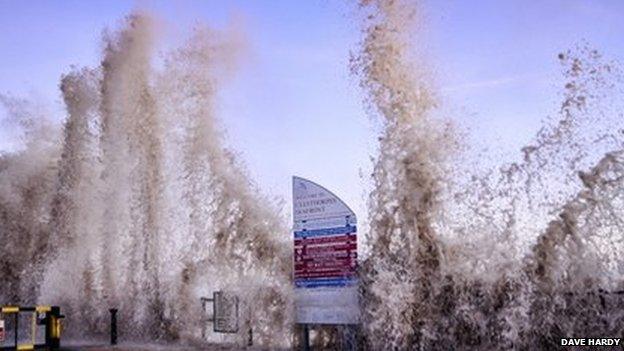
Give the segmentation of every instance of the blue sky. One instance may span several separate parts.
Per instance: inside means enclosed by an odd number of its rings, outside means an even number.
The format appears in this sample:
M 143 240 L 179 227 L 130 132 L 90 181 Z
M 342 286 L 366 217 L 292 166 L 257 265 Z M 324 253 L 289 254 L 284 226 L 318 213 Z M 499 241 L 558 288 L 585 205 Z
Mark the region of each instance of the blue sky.
M 249 39 L 250 50 L 234 80 L 221 92 L 218 110 L 227 134 L 227 143 L 239 151 L 251 174 L 266 194 L 284 197 L 289 211 L 291 175 L 307 177 L 327 187 L 346 200 L 362 219 L 365 215 L 366 180 L 371 167 L 370 157 L 375 151 L 375 127 L 366 112 L 356 78 L 350 77 L 348 65 L 349 51 L 356 49 L 359 33 L 352 7 L 345 1 L 314 0 L 304 1 L 180 1 L 173 2 L 93 1 L 0 1 L 0 92 L 34 97 L 48 103 L 59 118 L 63 115 L 58 88 L 59 77 L 73 65 L 94 67 L 99 61 L 101 31 L 106 27 L 113 27 L 137 5 L 151 9 L 167 26 L 165 43 L 180 41 L 193 23 L 200 21 L 222 28 L 234 16 L 241 21 Z M 460 124 L 470 129 L 468 143 L 477 147 L 487 147 L 509 156 L 531 140 L 545 116 L 556 112 L 561 75 L 556 55 L 583 40 L 609 57 L 620 60 L 624 57 L 624 2 L 567 0 L 539 1 L 470 1 L 449 0 L 424 2 L 426 40 L 419 44 L 428 52 L 445 112 Z M 9 150 L 15 144 L 13 128 L 0 120 L 0 149 Z

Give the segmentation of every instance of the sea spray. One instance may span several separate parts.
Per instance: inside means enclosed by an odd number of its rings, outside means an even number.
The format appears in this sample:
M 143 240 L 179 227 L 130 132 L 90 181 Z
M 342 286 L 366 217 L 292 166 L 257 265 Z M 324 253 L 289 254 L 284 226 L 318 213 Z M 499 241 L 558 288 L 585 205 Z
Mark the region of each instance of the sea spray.
M 288 346 L 291 338 L 290 260 L 285 227 L 272 201 L 262 196 L 249 179 L 233 152 L 226 150 L 213 108 L 216 93 L 231 70 L 242 43 L 239 29 L 222 32 L 200 27 L 181 49 L 166 54 L 161 69 L 154 67 L 155 22 L 149 15 L 138 13 L 128 17 L 120 30 L 105 33 L 102 65 L 94 69 L 75 69 L 63 78 L 61 86 L 68 113 L 59 154 L 49 153 L 38 163 L 30 144 L 20 153 L 2 156 L 2 193 L 11 194 L 21 185 L 12 178 L 26 170 L 14 161 L 25 157 L 37 167 L 36 176 L 50 178 L 33 185 L 33 189 L 46 195 L 40 198 L 31 193 L 21 201 L 2 201 L 3 222 L 20 221 L 14 228 L 2 233 L 8 240 L 18 240 L 22 223 L 33 222 L 23 216 L 42 217 L 25 211 L 27 198 L 43 215 L 42 228 L 28 234 L 44 253 L 39 257 L 29 245 L 28 254 L 2 264 L 15 278 L 3 296 L 5 302 L 42 303 L 60 305 L 67 316 L 65 323 L 66 337 L 86 337 L 105 334 L 109 307 L 119 308 L 119 324 L 126 337 L 137 339 L 197 340 L 203 329 L 199 298 L 221 289 L 240 296 L 240 333 L 228 339 L 232 342 L 247 342 L 250 327 L 256 344 L 267 346 Z M 37 290 L 27 290 L 24 281 Z M 44 167 L 57 164 L 51 171 Z
M 59 143 L 60 135 L 59 130 L 48 118 L 48 113 L 44 107 L 31 101 L 6 95 L 0 95 L 0 103 L 7 113 L 7 120 L 22 129 L 21 144 L 16 152 L 0 154 L 0 237 L 3 243 L 0 247 L 0 268 L 4 283 L 0 285 L 0 295 L 7 304 L 31 304 L 36 301 L 39 288 L 38 282 L 41 278 L 43 273 L 41 268 L 47 257 L 50 236 L 49 225 L 53 190 L 56 185 L 56 161 L 60 152 Z
M 120 326 L 127 338 L 196 340 L 200 334 L 199 298 L 223 289 L 241 296 L 241 331 L 252 328 L 255 342 L 270 347 L 288 345 L 291 335 L 290 258 L 285 227 L 272 203 L 258 193 L 233 152 L 225 148 L 214 110 L 215 96 L 239 53 L 239 34 L 201 28 L 179 49 L 165 55 L 163 68 L 152 67 L 156 37 L 150 16 L 139 14 L 129 17 L 120 30 L 106 35 L 102 67 L 71 70 L 60 82 L 68 114 L 61 137 L 32 104 L 3 96 L 2 103 L 27 131 L 23 149 L 0 156 L 0 238 L 0 267 L 4 281 L 0 290 L 4 303 L 59 303 L 66 312 L 66 336 L 104 335 L 109 307 L 120 307 Z M 422 32 L 409 32 L 412 25 L 421 23 L 418 4 L 398 1 L 362 1 L 365 23 L 363 46 L 352 63 L 372 106 L 381 118 L 382 132 L 373 177 L 374 189 L 370 203 L 370 254 L 361 269 L 364 345 L 372 349 L 541 349 L 557 347 L 559 337 L 623 335 L 624 301 L 617 292 L 622 289 L 622 224 L 624 197 L 622 93 L 620 67 L 584 45 L 558 56 L 564 69 L 563 102 L 530 145 L 522 149 L 522 160 L 497 167 L 485 174 L 466 172 L 466 179 L 450 179 L 458 175 L 456 132 L 437 112 L 438 101 L 426 61 L 414 46 Z M 239 334 L 228 341 L 246 342 L 247 335 Z
M 621 117 L 623 109 L 621 104 L 622 76 L 617 63 L 606 61 L 597 51 L 589 49 L 585 46 L 560 54 L 559 58 L 564 65 L 567 80 L 564 91 L 564 100 L 561 106 L 561 125 L 576 132 L 565 134 L 567 147 L 563 150 L 565 165 L 561 172 L 569 172 L 576 193 L 568 195 L 555 217 L 537 239 L 528 257 L 526 269 L 534 287 L 531 306 L 531 327 L 525 341 L 528 345 L 535 344 L 551 347 L 557 344 L 556 336 L 581 335 L 593 336 L 604 335 L 621 335 L 622 329 L 624 299 L 622 298 L 623 278 L 622 244 L 624 229 L 622 206 L 624 202 L 624 159 L 622 155 L 624 148 L 624 122 Z M 590 167 L 585 166 L 590 162 L 595 163 Z
M 49 262 L 40 300 L 47 303 L 61 301 L 68 315 L 67 324 L 69 333 L 75 330 L 74 323 L 94 326 L 105 320 L 106 308 L 118 294 L 114 287 L 120 285 L 122 303 L 115 307 L 133 309 L 133 325 L 163 318 L 157 304 L 159 291 L 157 271 L 159 263 L 151 257 L 159 235 L 154 212 L 160 201 L 152 196 L 157 186 L 159 153 L 150 139 L 150 133 L 156 132 L 154 105 L 147 79 L 150 74 L 149 50 L 150 30 L 146 18 L 136 16 L 128 20 L 128 28 L 108 37 L 99 79 L 90 97 L 87 91 L 73 100 L 71 89 L 65 90 L 65 101 L 74 104 L 68 106 L 69 118 L 65 126 L 64 152 L 59 163 L 59 186 L 51 231 L 56 234 L 52 245 L 59 251 Z M 83 155 L 88 153 L 87 143 L 79 140 L 90 138 L 87 128 L 89 115 L 76 106 L 99 98 L 100 103 L 93 108 L 97 111 L 101 131 L 92 137 L 99 142 L 101 149 L 101 165 L 87 166 Z M 83 172 L 101 166 L 101 186 L 92 183 L 86 190 L 77 183 L 89 181 Z M 102 224 L 85 222 L 85 213 L 98 217 Z M 110 264 L 112 260 L 123 266 L 117 272 L 111 272 L 111 267 L 100 263 Z M 75 76 L 76 81 L 86 85 L 91 76 Z M 121 250 L 113 253 L 107 246 L 118 243 Z M 163 330 L 156 327 L 145 330 Z M 110 241 L 114 244 L 99 244 Z
M 425 59 L 414 63 L 410 58 L 421 59 L 410 50 L 409 41 L 414 39 L 410 31 L 419 15 L 418 8 L 401 1 L 363 1 L 360 5 L 366 8 L 367 17 L 361 49 L 353 61 L 353 69 L 361 78 L 361 85 L 368 94 L 368 101 L 382 117 L 383 131 L 380 139 L 379 154 L 373 172 L 373 191 L 371 195 L 370 230 L 369 241 L 371 246 L 370 257 L 364 266 L 363 295 L 364 323 L 367 337 L 374 349 L 385 347 L 404 348 L 431 337 L 428 324 L 436 304 L 432 301 L 433 285 L 439 280 L 442 248 L 431 223 L 438 206 L 437 196 L 446 154 L 453 146 L 452 134 L 447 132 L 450 128 L 434 116 L 437 101 Z
M 101 307 L 92 305 L 88 301 L 97 301 L 94 289 L 94 264 L 90 247 L 94 246 L 101 218 L 100 213 L 92 203 L 98 199 L 99 164 L 97 160 L 98 145 L 95 132 L 92 127 L 97 118 L 98 95 L 97 91 L 99 80 L 98 71 L 84 69 L 75 71 L 63 77 L 60 87 L 67 107 L 68 115 L 64 130 L 62 150 L 58 163 L 58 171 L 50 213 L 50 240 L 46 255 L 48 272 L 37 284 L 42 286 L 40 293 L 44 297 L 52 289 L 59 293 L 66 294 L 70 292 L 64 289 L 83 285 L 79 291 L 90 297 L 82 299 L 83 303 L 75 313 L 82 315 L 80 319 L 92 321 L 92 318 L 83 318 L 94 315 L 94 308 Z M 55 282 L 66 285 L 49 287 L 47 278 L 52 270 L 57 274 L 74 274 L 78 266 L 84 270 L 76 275 L 73 284 L 67 284 L 60 279 Z
M 398 349 L 446 349 L 450 347 L 477 349 L 510 348 L 529 349 L 555 347 L 558 338 L 573 335 L 621 335 L 622 314 L 617 312 L 623 301 L 614 293 L 621 285 L 622 261 L 619 254 L 623 230 L 621 226 L 621 171 L 622 129 L 621 80 L 616 64 L 607 62 L 595 51 L 584 45 L 560 55 L 566 80 L 561 108 L 537 135 L 534 143 L 522 149 L 524 158 L 481 175 L 468 169 L 463 179 L 452 179 L 462 175 L 451 168 L 465 169 L 450 152 L 462 150 L 455 143 L 456 134 L 443 119 L 437 118 L 436 101 L 427 65 L 418 51 L 419 37 L 411 34 L 420 10 L 418 4 L 398 1 L 362 1 L 361 6 L 365 18 L 364 38 L 353 65 L 374 110 L 382 119 L 382 133 L 373 175 L 374 188 L 370 204 L 370 255 L 362 265 L 362 301 L 365 344 L 375 350 L 389 346 Z
M 188 292 L 189 283 L 194 281 L 209 285 L 228 287 L 240 293 L 246 306 L 242 309 L 245 317 L 241 321 L 252 326 L 255 338 L 265 345 L 279 344 L 290 339 L 290 309 L 291 303 L 289 289 L 290 261 L 284 238 L 280 238 L 279 234 L 288 231 L 275 215 L 273 205 L 269 199 L 259 196 L 233 154 L 222 147 L 222 137 L 214 118 L 205 118 L 213 115 L 214 94 L 229 69 L 226 65 L 232 62 L 232 55 L 241 49 L 237 32 L 231 33 L 233 40 L 228 43 L 218 41 L 213 44 L 216 33 L 207 29 L 197 30 L 191 41 L 185 46 L 168 57 L 164 74 L 167 92 L 164 96 L 168 101 L 169 114 L 180 117 L 185 133 L 181 143 L 185 156 L 182 160 L 182 200 L 188 204 L 188 234 L 193 240 L 182 260 L 185 279 L 181 282 L 180 289 Z M 215 68 L 214 60 L 223 64 Z M 259 269 L 265 270 L 263 274 L 257 274 Z

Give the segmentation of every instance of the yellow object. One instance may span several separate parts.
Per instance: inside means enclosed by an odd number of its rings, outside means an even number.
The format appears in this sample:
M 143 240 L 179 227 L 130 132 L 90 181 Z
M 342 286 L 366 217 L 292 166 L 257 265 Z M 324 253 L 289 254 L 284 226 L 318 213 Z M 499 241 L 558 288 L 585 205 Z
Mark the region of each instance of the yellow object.
M 37 306 L 36 308 L 36 312 L 42 313 L 45 312 L 49 312 L 51 311 L 51 307 L 49 306 Z
M 50 306 L 44 305 L 42 306 L 0 306 L 0 331 L 6 335 L 6 330 L 2 329 L 4 322 L 3 318 L 8 314 L 13 314 L 18 320 L 21 312 L 26 316 L 30 311 L 31 321 L 31 343 L 14 345 L 16 350 L 34 350 L 41 347 L 49 349 L 57 350 L 60 344 L 60 338 L 62 329 L 61 320 L 64 316 L 60 314 L 60 308 L 56 306 Z M 46 332 L 46 339 L 44 344 L 37 344 L 38 317 L 44 318 L 40 321 L 45 324 Z M 15 337 L 17 338 L 18 332 L 14 327 Z M 7 348 L 0 346 L 1 350 Z M 26 326 L 29 324 L 26 322 Z
M 5 313 L 15 313 L 19 312 L 19 307 L 15 306 L 5 306 L 7 307 L 2 307 L 2 312 Z
M 51 337 L 54 338 L 60 339 L 61 331 L 61 323 L 60 319 L 56 318 L 57 317 L 52 317 L 51 324 L 52 322 L 52 330 Z

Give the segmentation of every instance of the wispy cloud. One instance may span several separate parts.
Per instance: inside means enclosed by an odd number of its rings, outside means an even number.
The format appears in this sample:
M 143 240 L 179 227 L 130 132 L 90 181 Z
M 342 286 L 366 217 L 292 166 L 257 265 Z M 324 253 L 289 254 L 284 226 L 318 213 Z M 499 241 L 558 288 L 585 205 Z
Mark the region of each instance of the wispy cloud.
M 545 76 L 542 74 L 527 74 L 523 75 L 519 75 L 496 78 L 469 82 L 446 86 L 441 89 L 444 92 L 454 92 L 480 90 L 493 88 L 524 82 L 530 82 L 536 84 L 540 84 Z

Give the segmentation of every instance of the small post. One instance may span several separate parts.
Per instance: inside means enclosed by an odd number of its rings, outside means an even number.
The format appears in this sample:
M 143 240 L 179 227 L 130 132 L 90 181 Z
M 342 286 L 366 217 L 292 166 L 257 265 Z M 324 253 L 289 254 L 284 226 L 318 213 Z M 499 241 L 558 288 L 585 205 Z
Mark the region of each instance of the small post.
M 309 328 L 308 324 L 303 324 L 302 333 L 303 333 L 302 338 L 302 350 L 305 351 L 310 351 L 309 334 Z
M 357 350 L 357 325 L 345 325 L 339 327 L 342 335 L 341 340 L 342 338 L 342 350 L 355 351 Z
M 248 339 L 248 346 L 253 346 L 253 332 L 250 324 L 249 328 Z
M 114 308 L 110 309 L 109 308 L 110 315 L 111 313 L 110 337 L 110 341 L 111 345 L 116 345 L 117 343 L 117 312 L 118 310 Z
M 61 328 L 61 321 L 64 317 L 60 312 L 60 306 L 51 306 L 50 312 L 46 313 L 47 318 L 46 327 L 46 345 L 52 350 L 57 350 L 60 348 Z
M 14 338 L 15 346 L 17 349 L 18 345 L 18 340 L 19 320 L 19 313 L 18 312 L 14 313 L 15 317 L 14 316 L 15 326 L 15 331 Z

